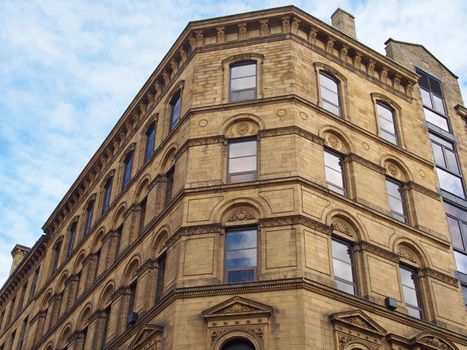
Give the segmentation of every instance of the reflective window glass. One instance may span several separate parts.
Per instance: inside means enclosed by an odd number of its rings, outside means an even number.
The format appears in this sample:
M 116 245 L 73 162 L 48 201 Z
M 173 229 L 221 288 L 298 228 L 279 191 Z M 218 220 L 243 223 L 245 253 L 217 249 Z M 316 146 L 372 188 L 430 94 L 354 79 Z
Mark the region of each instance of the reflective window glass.
M 393 217 L 398 220 L 403 222 L 407 222 L 405 205 L 404 200 L 402 184 L 394 180 L 390 179 L 386 179 L 387 191 L 388 195 L 389 207 Z
M 123 168 L 124 174 L 123 172 L 122 190 L 126 189 L 131 179 L 132 166 L 133 160 L 133 152 L 130 152 L 125 158 Z
M 108 179 L 107 180 L 104 186 L 103 199 L 102 213 L 106 212 L 108 210 L 110 203 L 111 196 L 112 184 L 113 179 L 112 177 Z
M 180 118 L 181 97 L 180 92 L 179 90 L 174 96 L 170 104 L 171 108 L 171 117 L 170 130 L 173 130 L 178 123 Z
M 406 267 L 400 266 L 400 272 L 401 280 L 403 295 L 404 303 L 407 309 L 409 315 L 418 318 L 422 318 L 422 310 L 420 306 L 419 298 L 418 284 L 416 271 Z
M 228 283 L 235 283 L 256 280 L 257 252 L 257 230 L 252 228 L 247 228 L 245 229 L 239 229 L 228 231 L 226 235 L 225 261 L 226 277 Z
M 256 71 L 256 62 L 243 62 L 231 66 L 230 71 L 230 101 L 238 101 L 252 99 L 256 99 L 256 86 L 257 82 Z
M 146 140 L 145 157 L 145 161 L 147 161 L 152 155 L 154 151 L 155 141 L 155 127 L 153 123 L 148 129 L 146 132 Z
M 380 130 L 380 136 L 388 141 L 392 143 L 397 144 L 396 129 L 395 130 L 394 114 L 392 110 L 387 106 L 381 103 L 377 103 L 377 112 Z
M 256 180 L 257 160 L 257 147 L 256 140 L 247 140 L 243 141 L 233 142 L 229 143 L 228 175 L 228 183 Z
M 339 92 L 338 81 L 329 75 L 323 72 L 320 72 L 320 81 L 321 103 L 323 108 L 336 115 L 340 115 L 340 105 Z
M 344 177 L 343 173 L 341 156 L 327 150 L 324 150 L 324 160 L 326 181 L 329 189 L 330 189 L 343 195 L 345 195 Z
M 335 280 L 336 280 L 336 287 L 340 290 L 344 291 L 351 294 L 355 294 L 355 285 L 353 273 L 351 248 L 350 245 L 339 240 L 333 239 L 332 242 L 333 267 Z

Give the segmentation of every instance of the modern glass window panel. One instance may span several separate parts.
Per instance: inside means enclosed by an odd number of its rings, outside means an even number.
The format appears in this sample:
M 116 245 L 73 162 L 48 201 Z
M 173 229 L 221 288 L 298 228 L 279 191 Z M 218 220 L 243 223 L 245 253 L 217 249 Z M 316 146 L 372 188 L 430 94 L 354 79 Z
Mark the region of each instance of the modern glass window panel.
M 320 83 L 321 87 L 325 88 L 336 94 L 338 94 L 338 85 L 336 81 L 330 78 L 326 75 L 322 73 L 320 75 Z
M 256 248 L 251 249 L 247 249 L 230 251 L 227 252 L 227 269 L 236 269 L 248 267 L 256 267 L 256 254 L 257 256 Z
M 464 251 L 465 249 L 464 243 L 462 239 L 462 235 L 460 226 L 458 225 L 462 224 L 459 221 L 452 218 L 448 216 L 447 219 L 452 242 L 454 248 Z
M 351 294 L 355 294 L 355 289 L 353 284 L 344 282 L 345 281 L 336 280 L 336 285 L 337 289 L 345 292 Z
M 251 270 L 230 271 L 227 272 L 227 279 L 229 283 L 239 283 L 243 282 L 254 281 L 255 279 L 255 270 L 251 269 Z
M 449 128 L 447 120 L 443 117 L 437 114 L 426 108 L 424 110 L 426 120 L 430 123 L 441 128 L 442 129 L 449 132 Z
M 231 81 L 231 90 L 235 91 L 242 90 L 251 89 L 256 87 L 256 76 L 252 76 L 248 77 L 245 77 L 233 79 Z
M 418 306 L 417 294 L 416 293 L 415 289 L 405 286 L 403 286 L 403 291 L 404 299 L 405 303 L 414 306 Z
M 463 198 L 465 198 L 462 181 L 461 178 L 458 177 L 449 173 L 444 170 L 437 167 L 436 169 L 440 183 L 440 188 L 457 196 Z
M 328 101 L 323 100 L 322 103 L 322 107 L 326 110 L 334 114 L 339 116 L 340 114 L 340 109 L 339 107 L 327 102 Z
M 340 260 L 349 264 L 351 263 L 351 258 L 349 252 L 349 246 L 338 241 L 334 240 L 332 240 L 332 246 L 333 258 Z
M 447 213 L 466 222 L 467 222 L 467 211 L 463 210 L 462 209 L 445 202 L 444 205 L 445 209 Z
M 454 251 L 455 261 L 456 259 L 457 270 L 465 274 L 467 274 L 467 255 L 457 251 Z
M 245 100 L 254 99 L 256 98 L 256 89 L 249 89 L 251 90 L 236 91 L 232 91 L 231 94 L 231 100 L 234 101 L 241 101 Z
M 235 250 L 249 248 L 256 248 L 257 242 L 257 234 L 256 230 L 243 230 L 239 231 L 232 231 L 227 234 L 227 250 Z
M 248 76 L 255 76 L 256 74 L 256 66 L 255 62 L 250 64 L 244 64 L 233 66 L 231 68 L 231 79 Z
M 430 93 L 424 89 L 421 89 L 421 94 L 422 100 L 424 105 L 429 107 L 432 108 L 432 101 L 431 103 Z
M 256 180 L 256 172 L 251 172 L 253 173 L 234 174 L 231 174 L 230 177 L 230 183 L 237 183 Z
M 408 315 L 416 318 L 421 319 L 422 317 L 421 309 L 420 311 L 418 308 L 415 308 L 408 306 L 407 305 L 407 309 Z
M 250 157 L 245 157 L 230 159 L 229 162 L 229 172 L 232 173 L 236 173 L 254 171 L 256 170 L 256 156 L 248 156 Z
M 255 139 L 250 141 L 234 142 L 229 144 L 229 157 L 232 158 L 256 155 L 256 143 Z
M 335 276 L 345 280 L 352 281 L 352 268 L 350 264 L 335 259 L 333 260 L 334 274 Z
M 445 148 L 446 161 L 447 169 L 451 171 L 459 174 L 460 173 L 459 169 L 456 155 L 453 151 L 446 149 Z
M 437 112 L 443 115 L 445 115 L 445 113 L 443 101 L 441 98 L 435 95 L 433 95 L 433 109 Z
M 446 167 L 446 165 L 442 148 L 441 146 L 437 144 L 432 142 L 432 147 L 435 160 L 435 161 L 437 165 L 442 167 Z

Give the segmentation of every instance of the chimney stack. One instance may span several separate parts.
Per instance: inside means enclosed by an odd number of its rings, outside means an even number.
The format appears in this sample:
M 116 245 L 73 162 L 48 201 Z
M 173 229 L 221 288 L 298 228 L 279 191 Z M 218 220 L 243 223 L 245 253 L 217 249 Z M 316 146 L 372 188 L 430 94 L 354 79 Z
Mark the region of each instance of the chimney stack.
M 18 244 L 12 249 L 11 254 L 13 258 L 12 265 L 10 271 L 10 275 L 16 268 L 21 262 L 27 254 L 29 252 L 30 248 Z
M 355 25 L 354 16 L 343 10 L 339 8 L 331 15 L 332 25 L 333 27 L 354 38 L 357 39 Z

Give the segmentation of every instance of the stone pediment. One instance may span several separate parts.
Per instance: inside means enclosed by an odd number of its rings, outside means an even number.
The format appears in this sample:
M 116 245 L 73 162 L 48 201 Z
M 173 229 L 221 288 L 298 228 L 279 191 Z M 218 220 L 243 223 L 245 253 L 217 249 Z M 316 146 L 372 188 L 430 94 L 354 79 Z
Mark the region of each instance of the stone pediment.
M 375 335 L 383 337 L 387 334 L 386 330 L 373 320 L 367 315 L 363 312 L 359 310 L 351 310 L 353 311 L 342 312 L 331 314 L 328 319 L 334 324 L 338 324 L 347 328 L 352 329 L 356 328 L 364 332 L 369 332 Z
M 422 333 L 413 339 L 413 344 L 418 345 L 421 349 L 432 350 L 457 350 L 458 348 L 453 344 L 449 341 L 439 336 L 432 334 Z
M 251 317 L 269 317 L 272 311 L 272 307 L 252 300 L 237 296 L 236 296 L 204 311 L 202 313 L 205 319 L 208 320 L 218 318 L 229 318 L 242 316 Z
M 160 344 L 162 336 L 163 331 L 163 327 L 158 325 L 149 324 L 144 326 L 143 329 L 138 332 L 130 344 L 130 349 L 140 350 L 144 349 L 151 350 L 156 350 L 160 349 Z

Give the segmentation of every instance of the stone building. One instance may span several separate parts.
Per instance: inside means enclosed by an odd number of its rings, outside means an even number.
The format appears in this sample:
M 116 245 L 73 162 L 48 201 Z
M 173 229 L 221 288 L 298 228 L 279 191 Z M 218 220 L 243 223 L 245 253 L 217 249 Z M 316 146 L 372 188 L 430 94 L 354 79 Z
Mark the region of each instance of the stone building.
M 15 246 L 12 273 L 0 292 L 0 349 L 197 349 L 202 350 L 331 349 L 350 350 L 467 349 L 467 262 L 467 205 L 463 175 L 467 170 L 466 112 L 455 75 L 422 46 L 388 39 L 386 57 L 357 41 L 353 16 L 338 8 L 332 16 L 332 27 L 293 6 L 289 6 L 189 23 L 44 225 L 44 234 L 32 248 Z

